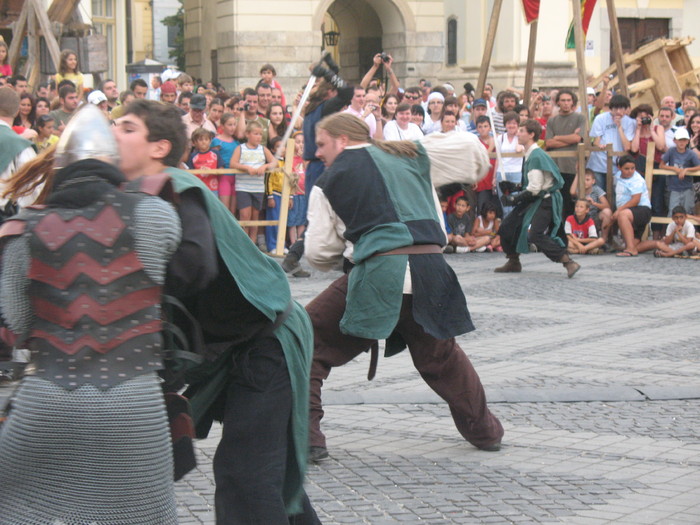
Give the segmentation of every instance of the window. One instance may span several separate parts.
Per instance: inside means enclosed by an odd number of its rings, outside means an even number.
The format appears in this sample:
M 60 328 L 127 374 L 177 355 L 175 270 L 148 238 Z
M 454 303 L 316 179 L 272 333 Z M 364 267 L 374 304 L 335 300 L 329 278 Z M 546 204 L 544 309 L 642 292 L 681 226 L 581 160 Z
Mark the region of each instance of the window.
M 447 27 L 447 65 L 457 65 L 457 20 L 453 18 L 448 20 Z
M 106 35 L 108 55 L 108 70 L 103 74 L 105 78 L 115 78 L 116 48 L 116 35 L 115 0 L 92 0 L 92 21 L 96 34 Z

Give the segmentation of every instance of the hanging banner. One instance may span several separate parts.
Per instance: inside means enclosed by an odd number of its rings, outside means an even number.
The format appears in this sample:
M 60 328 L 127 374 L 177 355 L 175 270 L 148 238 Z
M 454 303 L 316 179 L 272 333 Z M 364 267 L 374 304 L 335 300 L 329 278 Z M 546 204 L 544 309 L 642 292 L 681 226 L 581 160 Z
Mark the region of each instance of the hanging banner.
M 540 0 L 522 0 L 523 9 L 527 24 L 529 24 L 535 20 L 537 20 L 539 16 Z
M 597 0 L 581 0 L 581 14 L 584 42 L 588 30 L 592 15 Z M 565 49 L 573 50 L 576 47 L 575 42 L 575 32 L 573 22 L 573 20 L 569 28 L 566 41 Z

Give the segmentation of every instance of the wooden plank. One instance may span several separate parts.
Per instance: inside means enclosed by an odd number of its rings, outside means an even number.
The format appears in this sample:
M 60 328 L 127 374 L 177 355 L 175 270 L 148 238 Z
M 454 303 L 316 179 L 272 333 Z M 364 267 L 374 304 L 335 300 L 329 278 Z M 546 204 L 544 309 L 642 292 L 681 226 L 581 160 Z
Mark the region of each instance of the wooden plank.
M 604 188 L 608 196 L 613 195 L 613 172 L 614 168 L 613 163 L 613 157 L 612 144 L 606 144 L 605 148 L 607 160 L 606 179 L 606 188 Z
M 615 0 L 606 0 L 608 16 L 610 23 L 610 28 L 613 45 L 613 51 L 617 68 L 619 81 L 619 89 L 622 95 L 628 96 L 628 91 L 627 80 L 624 73 L 625 69 L 624 64 L 622 46 L 621 42 L 618 22 L 616 13 Z M 580 9 L 579 11 L 579 19 L 580 17 Z M 586 100 L 585 97 L 581 100 Z
M 574 28 L 576 60 L 578 77 L 578 86 L 579 88 L 578 99 L 582 108 L 587 108 L 586 81 L 585 77 L 586 69 L 584 52 L 585 48 L 584 35 L 582 24 L 581 9 L 581 5 L 580 0 L 572 0 L 573 10 L 573 22 Z M 582 127 L 580 134 L 584 144 L 589 144 L 589 119 L 584 117 Z M 621 61 L 617 63 L 618 71 L 624 71 Z M 586 110 L 586 117 L 589 115 Z M 609 5 L 611 0 L 607 0 Z
M 526 69 L 525 84 L 523 94 L 523 103 L 528 106 L 530 105 L 532 87 L 533 83 L 534 69 L 534 62 L 536 49 L 538 25 L 538 21 L 536 18 L 530 25 L 530 29 L 528 54 Z
M 697 88 L 700 84 L 698 77 L 698 74 L 700 74 L 700 68 L 696 68 L 681 75 L 677 76 L 680 88 L 683 90 L 690 88 Z
M 28 0 L 28 4 L 33 8 L 40 26 L 50 55 L 56 69 L 58 71 L 60 60 L 60 47 L 52 31 L 49 19 L 43 9 L 39 4 L 37 0 Z
M 642 62 L 645 75 L 648 79 L 653 78 L 656 80 L 655 93 L 659 98 L 670 95 L 674 96 L 675 100 L 680 100 L 681 92 L 679 83 L 674 75 L 674 71 L 664 49 L 659 49 L 642 58 Z
M 495 0 L 492 10 L 491 17 L 487 33 L 485 44 L 477 85 L 477 96 L 481 98 L 484 89 L 492 55 L 499 18 L 503 0 Z
M 628 87 L 629 94 L 631 95 L 648 90 L 653 89 L 656 85 L 656 81 L 652 78 L 649 78 L 636 82 Z
M 586 148 L 584 143 L 579 143 L 576 151 L 578 159 L 577 165 L 577 169 L 578 187 L 577 193 L 579 198 L 585 198 L 585 183 L 586 155 Z
M 74 12 L 77 8 L 81 0 L 54 0 L 49 7 L 47 11 L 47 16 L 50 21 L 58 22 L 64 25 L 69 22 Z
M 635 63 L 625 68 L 625 76 L 628 77 L 635 72 L 641 68 L 641 63 Z M 615 87 L 618 83 L 618 77 L 616 76 L 611 79 L 608 85 L 608 89 Z M 616 66 L 615 69 L 616 72 Z M 602 78 L 601 81 L 602 83 Z
M 281 199 L 281 207 L 279 219 L 277 240 L 275 252 L 275 255 L 280 257 L 284 255 L 289 206 L 289 202 L 291 193 L 291 186 L 289 180 L 290 175 L 293 171 L 293 164 L 295 145 L 294 139 L 288 139 L 285 157 L 285 164 L 284 168 L 285 174 L 283 181 L 283 189 Z
M 28 14 L 30 7 L 28 3 L 25 3 L 15 24 L 13 30 L 13 38 L 8 50 L 8 63 L 12 65 L 13 71 L 17 69 L 17 65 L 22 42 L 26 29 Z
M 30 90 L 36 86 L 40 77 L 40 50 L 39 33 L 37 25 L 37 22 L 34 10 L 30 10 L 28 14 L 27 27 L 28 49 L 28 58 L 27 62 L 28 70 L 28 74 L 24 75 L 28 78 L 28 85 L 30 86 Z

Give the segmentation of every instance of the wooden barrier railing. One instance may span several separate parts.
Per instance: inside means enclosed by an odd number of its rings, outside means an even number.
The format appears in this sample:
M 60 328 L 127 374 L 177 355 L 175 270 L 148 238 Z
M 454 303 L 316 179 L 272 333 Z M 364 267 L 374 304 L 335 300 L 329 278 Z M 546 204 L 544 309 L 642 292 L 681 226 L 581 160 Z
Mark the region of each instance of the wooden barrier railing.
M 281 258 L 284 254 L 289 207 L 289 200 L 291 193 L 291 189 L 290 178 L 293 171 L 293 163 L 295 143 L 293 139 L 289 139 L 287 143 L 284 168 L 283 169 L 285 174 L 284 178 L 280 212 L 280 216 L 278 220 L 258 220 L 238 221 L 241 226 L 278 226 L 276 249 L 270 254 Z M 197 169 L 193 170 L 186 170 L 190 173 L 197 175 L 227 175 L 243 173 L 243 171 L 234 169 Z

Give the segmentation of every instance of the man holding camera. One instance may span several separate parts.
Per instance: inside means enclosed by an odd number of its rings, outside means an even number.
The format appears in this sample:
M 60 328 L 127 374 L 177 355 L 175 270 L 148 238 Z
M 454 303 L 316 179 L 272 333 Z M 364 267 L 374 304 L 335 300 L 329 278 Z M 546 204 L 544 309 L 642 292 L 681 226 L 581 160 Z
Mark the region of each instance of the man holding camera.
M 581 267 L 569 257 L 562 234 L 561 225 L 562 196 L 560 192 L 564 182 L 555 163 L 536 143 L 542 132 L 541 125 L 536 120 L 528 119 L 518 128 L 518 141 L 525 149 L 525 158 L 522 175 L 522 191 L 516 195 L 510 194 L 502 196 L 504 205 L 516 207 L 504 218 L 499 230 L 503 250 L 507 258 L 506 264 L 495 269 L 495 273 L 518 273 L 522 270 L 519 253 L 529 253 L 529 244 L 532 243 L 552 261 L 562 263 L 570 279 Z
M 358 85 L 354 87 L 354 93 L 349 106 L 344 112 L 354 115 L 364 121 L 370 127 L 370 136 L 375 139 L 381 139 L 383 135 L 382 130 L 382 123 L 379 102 L 375 99 L 366 100 L 366 93 L 364 88 Z
M 268 138 L 269 120 L 263 117 L 258 114 L 259 100 L 258 94 L 254 88 L 245 88 L 243 92 L 244 102 L 244 110 L 243 114 L 244 118 L 239 118 L 235 134 L 236 138 L 240 141 L 245 142 L 245 132 L 247 124 L 253 121 L 258 121 L 262 127 L 263 133 L 262 144 L 267 144 Z
M 546 131 L 545 147 L 549 151 L 576 151 L 577 145 L 582 139 L 581 130 L 585 124 L 585 116 L 575 111 L 577 103 L 577 97 L 571 90 L 563 89 L 558 92 L 556 102 L 559 108 L 559 113 L 549 119 Z M 577 157 L 553 158 L 565 183 L 562 188 L 563 206 L 563 220 L 574 213 L 574 203 L 571 197 L 570 191 L 576 172 Z

